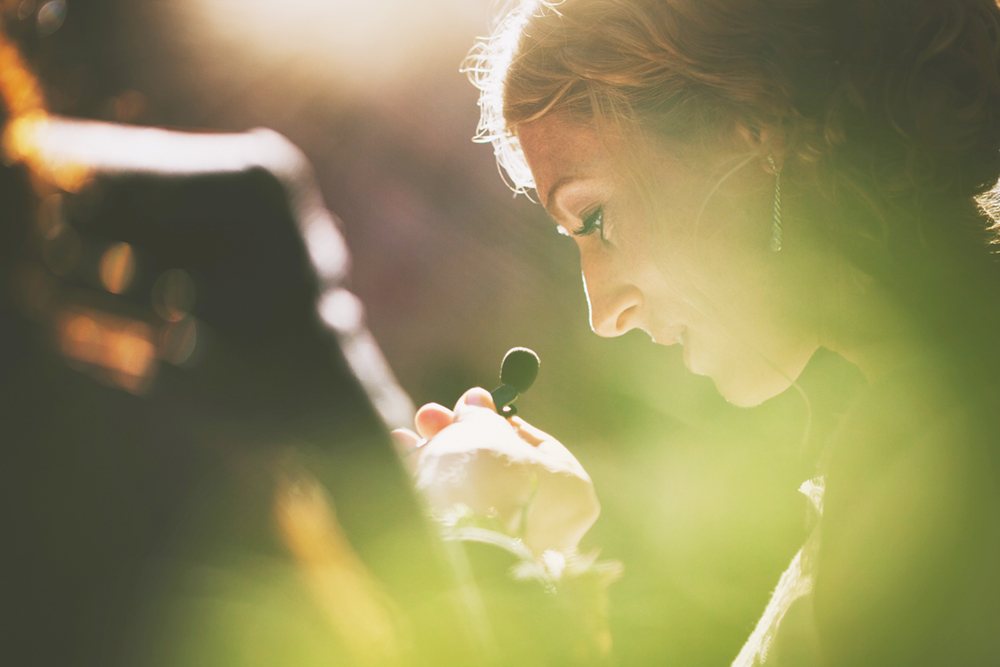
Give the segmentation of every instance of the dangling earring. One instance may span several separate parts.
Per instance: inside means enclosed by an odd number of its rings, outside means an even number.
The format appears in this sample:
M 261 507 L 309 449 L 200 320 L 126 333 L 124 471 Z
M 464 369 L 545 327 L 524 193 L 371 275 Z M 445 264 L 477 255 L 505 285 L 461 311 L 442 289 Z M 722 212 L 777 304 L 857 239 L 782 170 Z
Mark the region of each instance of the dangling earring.
M 781 250 L 782 246 L 782 220 L 781 203 L 780 180 L 780 171 L 777 167 L 773 157 L 769 154 L 767 160 L 775 175 L 775 187 L 771 241 L 770 246 L 772 251 L 777 252 Z

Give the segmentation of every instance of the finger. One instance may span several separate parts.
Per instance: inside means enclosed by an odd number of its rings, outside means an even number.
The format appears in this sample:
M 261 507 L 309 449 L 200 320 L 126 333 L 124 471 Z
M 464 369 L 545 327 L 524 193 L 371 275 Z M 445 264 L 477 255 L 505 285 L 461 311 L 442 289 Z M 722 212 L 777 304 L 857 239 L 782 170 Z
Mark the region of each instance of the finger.
M 487 409 L 496 412 L 496 407 L 491 394 L 486 390 L 480 387 L 476 387 L 466 391 L 456 404 L 455 412 L 456 416 L 460 416 L 472 410 Z
M 430 403 L 421 407 L 418 411 L 415 417 L 415 423 L 417 432 L 424 438 L 429 439 L 433 437 L 446 427 L 452 424 L 455 419 L 455 414 L 450 410 L 436 403 Z
M 413 453 L 420 445 L 422 441 L 418 435 L 409 429 L 404 429 L 400 428 L 392 431 L 391 436 L 395 447 L 400 456 L 405 457 Z

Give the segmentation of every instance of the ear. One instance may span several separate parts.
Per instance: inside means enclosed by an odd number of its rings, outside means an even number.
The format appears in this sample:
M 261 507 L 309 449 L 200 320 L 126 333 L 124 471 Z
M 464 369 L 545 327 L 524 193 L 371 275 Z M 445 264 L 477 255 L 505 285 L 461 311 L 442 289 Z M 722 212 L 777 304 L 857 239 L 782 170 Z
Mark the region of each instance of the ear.
M 761 166 L 768 174 L 774 174 L 782 170 L 785 157 L 785 134 L 780 118 L 775 123 L 763 125 L 751 122 L 747 120 L 739 122 L 737 126 L 737 133 L 751 150 L 758 154 Z M 769 158 L 773 159 L 775 167 L 772 168 Z

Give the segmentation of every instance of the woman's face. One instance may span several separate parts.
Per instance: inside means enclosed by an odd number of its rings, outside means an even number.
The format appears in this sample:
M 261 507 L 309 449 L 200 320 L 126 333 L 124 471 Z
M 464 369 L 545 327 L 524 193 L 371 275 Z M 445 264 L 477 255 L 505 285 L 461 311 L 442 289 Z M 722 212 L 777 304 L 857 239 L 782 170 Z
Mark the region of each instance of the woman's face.
M 819 344 L 818 264 L 797 251 L 786 230 L 785 250 L 777 253 L 769 250 L 775 179 L 745 142 L 715 138 L 684 145 L 657 140 L 624 142 L 620 137 L 599 137 L 592 127 L 551 114 L 518 127 L 518 137 L 535 181 L 538 197 L 555 220 L 578 244 L 593 331 L 603 336 L 618 336 L 635 327 L 646 331 L 658 344 L 683 344 L 685 365 L 696 374 L 710 376 L 725 398 L 740 406 L 755 405 L 783 391 L 797 377 Z

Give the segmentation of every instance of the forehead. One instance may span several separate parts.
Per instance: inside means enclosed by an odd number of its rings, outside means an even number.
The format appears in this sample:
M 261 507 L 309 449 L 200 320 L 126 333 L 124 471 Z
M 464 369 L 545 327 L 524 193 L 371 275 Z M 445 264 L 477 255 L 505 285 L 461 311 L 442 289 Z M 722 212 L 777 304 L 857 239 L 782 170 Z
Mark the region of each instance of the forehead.
M 558 182 L 574 179 L 589 179 L 610 176 L 611 161 L 607 145 L 607 139 L 600 137 L 592 126 L 569 120 L 559 114 L 550 114 L 518 127 L 517 136 L 526 160 L 534 178 L 536 189 L 543 203 L 547 201 L 548 194 Z

